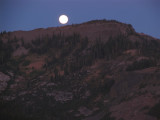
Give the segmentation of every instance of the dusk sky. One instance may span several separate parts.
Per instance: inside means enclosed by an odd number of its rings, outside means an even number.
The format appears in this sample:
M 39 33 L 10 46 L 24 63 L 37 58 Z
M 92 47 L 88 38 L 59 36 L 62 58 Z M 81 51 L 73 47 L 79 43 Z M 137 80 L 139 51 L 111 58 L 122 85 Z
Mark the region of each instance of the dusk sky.
M 26 30 L 30 30 L 38 28 L 42 28 L 53 27 L 61 26 L 57 18 L 62 14 L 66 14 L 69 18 L 68 24 L 76 24 L 92 20 L 103 19 L 109 20 L 113 19 L 125 23 L 132 24 L 136 31 L 141 33 L 142 32 L 158 38 L 160 38 L 160 0 L 0 0 L 0 31 L 7 30 L 5 31 Z

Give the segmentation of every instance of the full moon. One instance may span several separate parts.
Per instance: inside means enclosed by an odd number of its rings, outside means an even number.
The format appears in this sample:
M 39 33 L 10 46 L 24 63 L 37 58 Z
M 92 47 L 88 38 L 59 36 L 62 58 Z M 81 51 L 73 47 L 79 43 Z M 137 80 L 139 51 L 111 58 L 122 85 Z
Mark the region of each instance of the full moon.
M 65 15 L 61 15 L 59 18 L 59 22 L 62 24 L 66 24 L 68 21 L 68 17 Z

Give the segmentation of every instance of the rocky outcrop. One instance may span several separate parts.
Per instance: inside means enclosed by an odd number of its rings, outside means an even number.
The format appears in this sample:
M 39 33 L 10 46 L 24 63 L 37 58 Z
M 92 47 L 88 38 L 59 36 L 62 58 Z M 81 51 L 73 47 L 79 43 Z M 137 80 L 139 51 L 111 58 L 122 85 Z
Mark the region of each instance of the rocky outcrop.
M 8 85 L 8 83 L 7 83 L 10 79 L 11 78 L 7 75 L 1 72 L 0 73 L 0 93 L 6 89 Z

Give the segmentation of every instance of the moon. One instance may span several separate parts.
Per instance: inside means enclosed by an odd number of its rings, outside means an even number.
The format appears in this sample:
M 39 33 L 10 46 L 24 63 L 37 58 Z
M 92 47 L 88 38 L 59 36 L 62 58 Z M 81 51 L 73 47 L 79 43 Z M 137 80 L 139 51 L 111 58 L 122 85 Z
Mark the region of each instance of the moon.
M 64 24 L 68 23 L 68 16 L 66 15 L 61 15 L 59 18 L 59 22 L 62 24 Z

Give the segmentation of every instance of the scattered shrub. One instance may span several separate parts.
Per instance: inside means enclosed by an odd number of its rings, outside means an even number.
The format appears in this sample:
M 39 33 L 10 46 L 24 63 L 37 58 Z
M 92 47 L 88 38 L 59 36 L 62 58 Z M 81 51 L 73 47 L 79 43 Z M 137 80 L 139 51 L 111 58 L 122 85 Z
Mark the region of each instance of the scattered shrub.
M 22 65 L 24 66 L 28 66 L 31 62 L 32 61 L 26 60 L 25 60 Z

